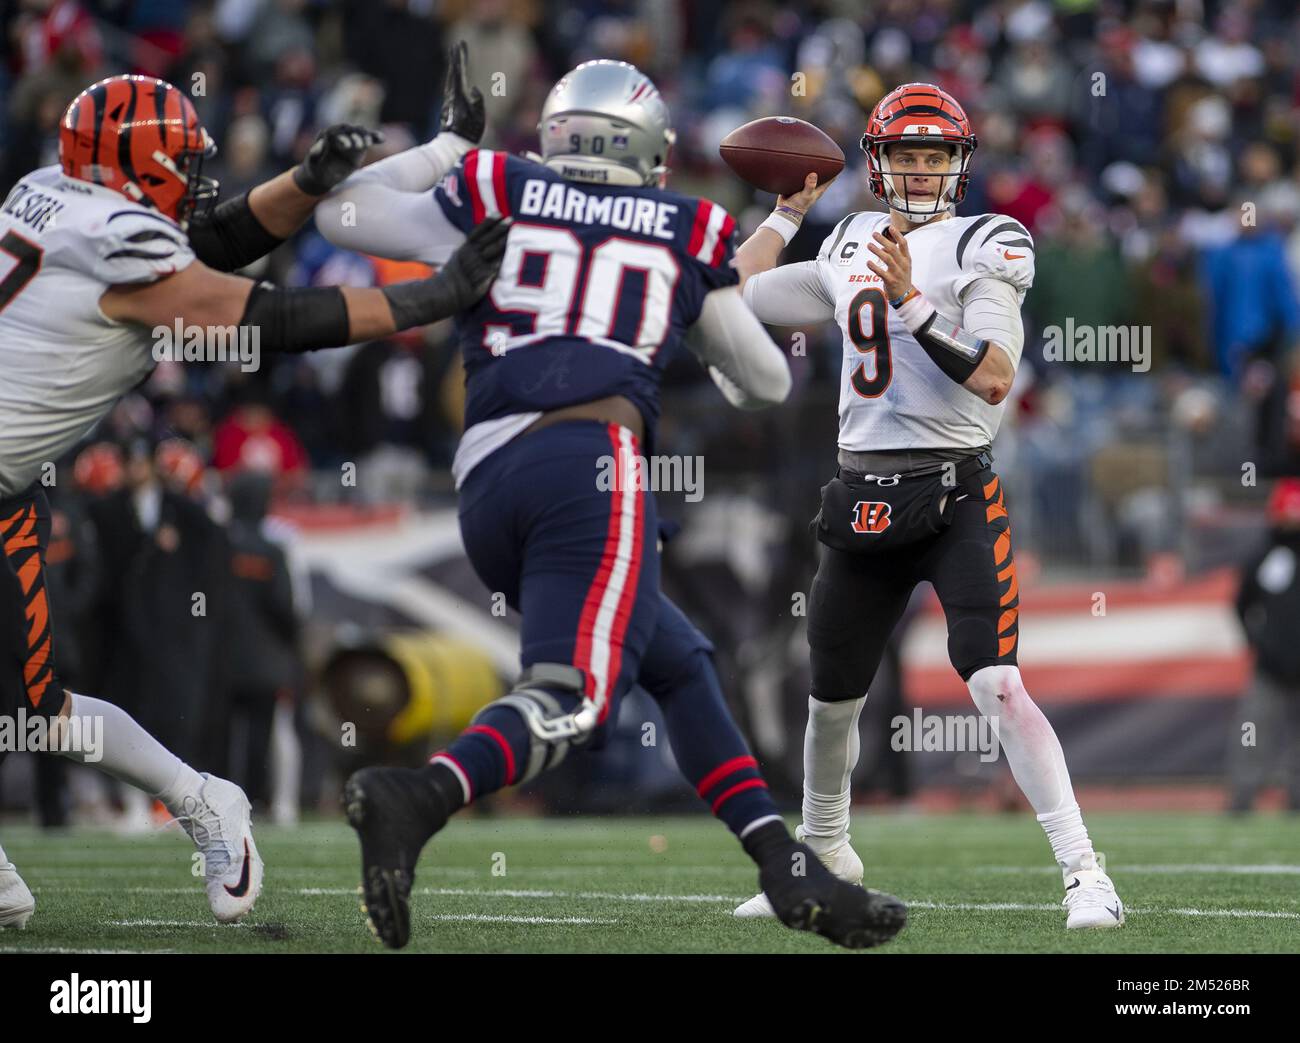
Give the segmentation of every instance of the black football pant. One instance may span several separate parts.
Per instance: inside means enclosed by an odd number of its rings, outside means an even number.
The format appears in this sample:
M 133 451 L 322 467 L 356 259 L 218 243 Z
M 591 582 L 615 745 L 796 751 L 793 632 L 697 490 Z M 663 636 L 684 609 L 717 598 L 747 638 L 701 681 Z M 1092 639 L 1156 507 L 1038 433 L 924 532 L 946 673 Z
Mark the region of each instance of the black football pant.
M 989 665 L 1015 665 L 1018 636 L 1018 587 L 1003 489 L 997 474 L 987 468 L 960 484 L 953 494 L 959 497 L 950 527 L 891 554 L 854 554 L 825 547 L 810 593 L 808 636 L 811 654 L 812 697 L 825 702 L 852 700 L 865 696 L 883 656 L 887 640 L 898 623 L 918 582 L 932 583 L 947 619 L 949 659 L 963 680 Z

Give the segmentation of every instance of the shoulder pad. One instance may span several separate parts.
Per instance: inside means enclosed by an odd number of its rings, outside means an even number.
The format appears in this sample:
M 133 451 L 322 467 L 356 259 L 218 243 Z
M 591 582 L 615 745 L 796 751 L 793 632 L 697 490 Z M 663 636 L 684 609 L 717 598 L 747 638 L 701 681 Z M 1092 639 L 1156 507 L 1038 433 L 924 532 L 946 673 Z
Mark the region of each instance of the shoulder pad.
M 1028 230 L 1019 222 L 1003 215 L 987 214 L 972 221 L 962 233 L 956 245 L 956 261 L 961 272 L 963 285 L 978 277 L 993 277 L 1007 282 L 1023 293 L 1032 285 L 1034 274 L 1034 243 Z
M 162 215 L 123 200 L 121 205 L 98 206 L 95 212 L 80 215 L 76 222 L 66 222 L 58 231 L 58 260 L 66 266 L 86 273 L 110 285 L 151 282 L 181 270 L 194 260 L 195 256 L 184 231 L 173 221 Z

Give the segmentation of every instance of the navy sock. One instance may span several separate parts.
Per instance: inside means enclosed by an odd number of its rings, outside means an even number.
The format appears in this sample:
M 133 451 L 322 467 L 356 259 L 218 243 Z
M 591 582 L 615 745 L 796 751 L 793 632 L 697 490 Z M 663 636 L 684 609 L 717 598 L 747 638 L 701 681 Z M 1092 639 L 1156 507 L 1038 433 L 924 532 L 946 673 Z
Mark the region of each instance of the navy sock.
M 649 689 L 664 714 L 673 751 L 681 770 L 718 817 L 742 840 L 769 821 L 780 824 L 779 814 L 757 764 L 727 708 L 711 656 L 701 648 L 691 652 L 671 678 Z
M 474 723 L 445 749 L 434 756 L 425 770 L 429 778 L 455 807 L 460 807 L 518 781 L 526 770 L 530 746 L 529 730 L 520 713 L 508 707 L 490 706 L 477 717 Z
M 530 730 L 520 711 L 507 706 L 491 705 L 477 715 L 473 724 L 444 750 L 434 755 L 424 771 L 455 809 L 520 781 L 527 769 L 532 740 Z M 579 703 L 572 693 L 546 689 L 567 713 Z

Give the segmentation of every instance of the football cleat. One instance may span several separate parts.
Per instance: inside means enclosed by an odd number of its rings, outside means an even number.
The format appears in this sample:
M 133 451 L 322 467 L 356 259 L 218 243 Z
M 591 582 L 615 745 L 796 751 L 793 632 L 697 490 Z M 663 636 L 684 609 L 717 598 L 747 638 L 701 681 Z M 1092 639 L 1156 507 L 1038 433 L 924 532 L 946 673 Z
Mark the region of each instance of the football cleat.
M 1124 908 L 1109 877 L 1101 869 L 1087 869 L 1065 874 L 1066 894 L 1062 904 L 1068 910 L 1067 929 L 1095 929 L 1120 927 L 1125 921 Z
M 818 853 L 818 858 L 826 868 L 838 878 L 854 885 L 861 886 L 864 873 L 863 862 L 850 845 L 851 836 L 846 834 Z M 762 891 L 735 909 L 733 915 L 738 918 L 768 918 L 777 916 L 768 897 Z M 808 840 L 804 826 L 796 827 L 795 837 L 800 843 Z M 813 838 L 813 844 L 820 848 L 819 838 Z
M 0 862 L 0 928 L 12 927 L 23 929 L 34 912 L 35 906 L 35 899 L 28 887 L 19 875 L 14 864 Z
M 424 844 L 446 824 L 450 814 L 441 796 L 416 769 L 373 767 L 354 772 L 344 787 L 343 804 L 348 821 L 360 839 L 362 858 L 362 909 L 372 932 L 385 946 L 395 949 L 404 947 L 410 939 L 410 897 L 415 867 Z
M 812 932 L 846 948 L 859 949 L 877 946 L 892 939 L 907 923 L 906 905 L 896 897 L 850 884 L 834 876 L 805 844 L 795 843 L 779 855 L 767 860 L 760 870 L 760 886 L 779 920 L 792 929 Z M 799 861 L 794 856 L 799 854 L 806 856 Z
M 262 887 L 264 867 L 251 833 L 251 807 L 242 789 L 232 782 L 203 773 L 205 781 L 197 795 L 184 797 L 179 807 L 174 809 L 176 819 L 191 838 L 202 856 L 207 897 L 214 916 L 220 923 L 232 923 L 241 919 L 251 911 Z

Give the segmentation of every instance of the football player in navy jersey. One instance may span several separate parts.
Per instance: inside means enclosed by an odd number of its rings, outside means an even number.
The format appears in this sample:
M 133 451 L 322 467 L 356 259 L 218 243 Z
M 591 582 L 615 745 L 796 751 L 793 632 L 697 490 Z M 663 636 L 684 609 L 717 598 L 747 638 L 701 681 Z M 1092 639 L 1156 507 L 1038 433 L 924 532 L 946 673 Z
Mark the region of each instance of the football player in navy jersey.
M 483 221 L 511 221 L 502 269 L 486 296 L 457 321 L 467 380 L 465 431 L 453 465 L 464 545 L 480 578 L 522 613 L 522 672 L 511 692 L 484 708 L 465 732 L 421 769 L 368 768 L 347 781 L 344 806 L 361 840 L 365 905 L 372 929 L 391 948 L 406 945 L 410 931 L 409 897 L 418 854 L 455 811 L 487 793 L 527 781 L 560 763 L 570 750 L 598 748 L 627 689 L 638 683 L 659 702 L 681 770 L 759 866 L 760 885 L 783 922 L 853 948 L 878 944 L 898 933 L 907 913 L 899 900 L 837 880 L 785 829 L 757 766 L 726 708 L 706 638 L 659 592 L 658 516 L 638 461 L 653 452 L 660 376 L 690 327 L 699 327 L 691 345 L 732 405 L 754 408 L 784 401 L 791 383 L 784 357 L 740 298 L 733 264 L 734 222 L 721 206 L 663 189 L 672 134 L 667 109 L 653 83 L 630 64 L 608 61 L 585 62 L 556 83 L 542 110 L 540 157 L 522 158 L 475 147 L 485 128 L 481 96 L 468 82 L 463 44 L 452 56 L 443 130 L 434 140 L 355 173 L 316 210 L 319 230 L 337 245 L 390 257 L 439 264 Z

